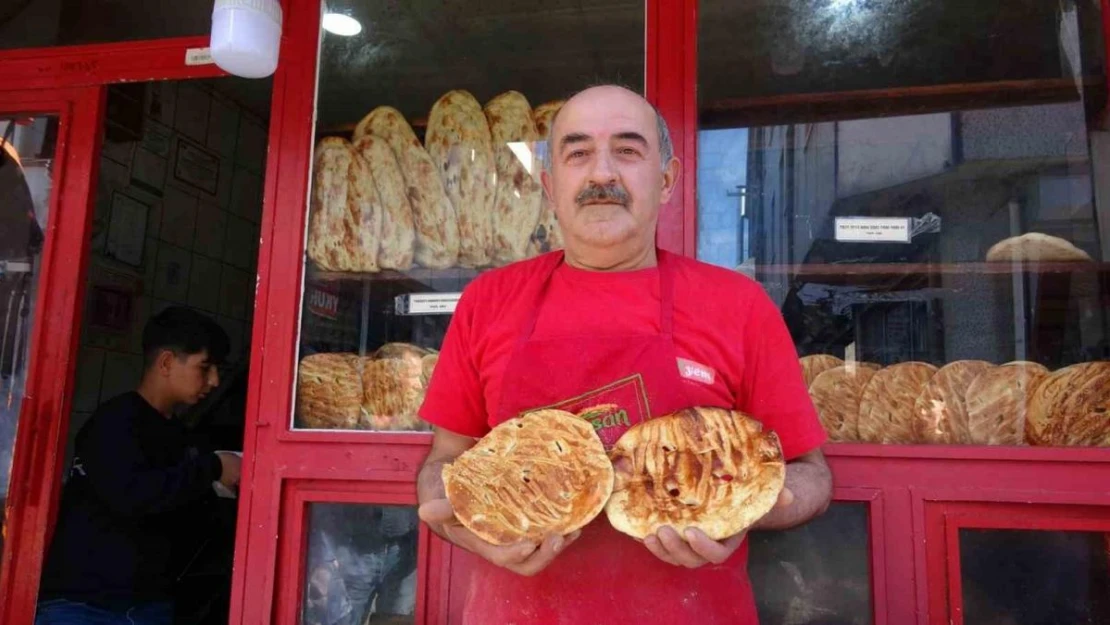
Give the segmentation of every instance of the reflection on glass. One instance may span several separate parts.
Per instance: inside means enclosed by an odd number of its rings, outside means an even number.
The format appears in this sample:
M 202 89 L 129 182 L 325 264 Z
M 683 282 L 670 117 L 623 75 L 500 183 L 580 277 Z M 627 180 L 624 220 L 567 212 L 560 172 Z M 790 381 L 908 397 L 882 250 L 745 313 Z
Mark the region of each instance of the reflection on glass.
M 753 532 L 750 537 L 749 574 L 752 581 L 761 623 L 767 625 L 866 625 L 872 623 L 872 615 L 867 505 L 859 503 L 838 503 L 833 504 L 824 515 L 802 527 L 782 532 Z
M 597 81 L 614 81 L 642 91 L 644 70 L 644 1 L 608 0 L 573 7 L 419 1 L 413 2 L 328 2 L 328 10 L 358 20 L 364 30 L 350 37 L 323 32 L 318 85 L 316 139 L 307 219 L 305 288 L 302 313 L 295 428 L 418 431 L 428 428 L 416 417 L 459 294 L 480 272 L 561 248 L 561 236 L 553 213 L 543 197 L 539 171 L 546 153 L 545 138 L 564 97 Z
M 1008 530 L 965 530 L 960 530 L 960 559 L 964 622 L 985 625 L 1063 625 L 1109 623 L 1110 618 L 1110 535 L 1097 533 Z
M 300 623 L 304 625 L 397 625 L 414 623 L 417 564 L 418 519 L 415 508 L 356 504 L 318 504 L 311 505 L 304 596 Z
M 208 34 L 211 28 L 212 2 L 174 2 L 170 0 L 145 0 L 142 11 L 136 11 L 131 3 L 111 0 L 17 0 L 4 3 L 0 11 L 0 49 L 115 42 Z
M 699 13 L 698 258 L 747 274 L 760 282 L 779 305 L 796 342 L 811 394 L 832 440 L 850 442 L 1070 446 L 1110 446 L 1110 421 L 1103 416 L 1110 401 L 1110 238 L 1108 205 L 1095 183 L 1110 174 L 1110 151 L 1091 134 L 1106 103 L 1102 39 L 1097 6 L 1084 3 L 1037 4 L 1021 15 L 997 16 L 970 4 L 931 0 L 912 11 L 882 10 L 884 3 L 835 2 L 807 12 L 790 1 L 770 12 L 763 2 L 739 4 L 706 0 Z M 983 33 L 1022 37 L 1024 50 L 1002 49 Z
M 26 383 L 29 344 L 45 230 L 47 226 L 57 125 L 56 117 L 0 117 L 0 454 L 0 509 L 5 510 L 18 423 Z M 0 554 L 6 538 L 6 518 L 0 518 L 3 530 L 0 534 Z

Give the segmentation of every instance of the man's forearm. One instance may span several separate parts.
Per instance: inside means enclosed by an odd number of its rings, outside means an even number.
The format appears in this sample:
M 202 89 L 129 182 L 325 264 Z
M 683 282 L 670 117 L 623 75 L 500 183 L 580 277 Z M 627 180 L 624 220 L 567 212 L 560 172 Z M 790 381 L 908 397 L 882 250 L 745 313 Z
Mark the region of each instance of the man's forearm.
M 804 458 L 786 465 L 785 487 L 789 489 L 795 498 L 789 506 L 775 509 L 758 523 L 754 529 L 761 530 L 777 530 L 788 529 L 802 524 L 823 513 L 828 508 L 832 490 L 832 478 L 828 468 L 821 459 L 819 462 Z
M 443 499 L 446 497 L 445 490 L 442 479 L 442 470 L 445 464 L 449 462 L 448 460 L 437 460 L 429 459 L 422 466 L 418 474 L 417 484 L 418 504 L 437 499 Z

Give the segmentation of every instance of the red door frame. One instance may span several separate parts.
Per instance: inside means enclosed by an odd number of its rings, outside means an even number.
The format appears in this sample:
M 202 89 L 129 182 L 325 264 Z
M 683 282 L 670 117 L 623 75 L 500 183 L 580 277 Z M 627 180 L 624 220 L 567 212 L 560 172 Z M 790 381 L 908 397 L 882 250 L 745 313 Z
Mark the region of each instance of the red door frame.
M 32 624 L 44 555 L 56 516 L 71 408 L 74 374 L 84 300 L 89 241 L 98 172 L 107 85 L 122 82 L 208 78 L 228 75 L 213 65 L 186 66 L 186 50 L 207 46 L 207 37 L 186 37 L 162 40 L 7 51 L 0 51 L 0 113 L 54 113 L 61 117 L 49 220 L 35 313 L 25 402 L 21 411 L 8 498 L 8 541 L 0 568 L 0 622 L 15 625 Z
M 65 429 L 68 423 L 85 282 L 85 264 L 72 261 L 74 254 L 84 259 L 87 249 L 99 156 L 99 122 L 104 103 L 102 88 L 88 87 L 0 93 L 0 114 L 56 114 L 60 119 L 41 273 L 38 280 L 25 395 L 20 412 L 7 505 L 8 539 L 0 566 L 0 622 L 16 624 L 29 621 L 37 597 L 39 577 L 60 475 L 59 470 L 64 454 Z

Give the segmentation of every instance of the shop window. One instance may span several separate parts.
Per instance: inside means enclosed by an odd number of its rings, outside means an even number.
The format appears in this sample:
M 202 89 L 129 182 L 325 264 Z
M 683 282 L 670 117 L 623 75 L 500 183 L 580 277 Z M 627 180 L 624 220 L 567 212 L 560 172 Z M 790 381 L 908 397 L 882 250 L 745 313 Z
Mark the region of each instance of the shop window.
M 13 0 L 0 9 L 0 49 L 24 48 L 128 41 L 171 37 L 205 35 L 210 31 L 213 2 L 177 2 L 144 0 L 139 11 L 137 3 L 126 0 Z
M 837 502 L 822 516 L 801 527 L 782 532 L 754 532 L 750 534 L 749 574 L 752 581 L 761 623 L 768 625 L 868 625 L 872 622 L 872 614 L 868 503 Z M 829 549 L 827 545 L 837 545 L 837 549 Z
M 0 324 L 0 405 L 0 509 L 7 510 L 3 505 L 7 498 L 18 424 L 27 381 L 29 349 L 45 233 L 48 225 L 58 121 L 56 117 L 36 116 L 0 117 Z M 0 555 L 7 540 L 6 518 L 0 518 Z
M 420 431 L 429 429 L 416 416 L 459 294 L 481 271 L 558 248 L 558 228 L 543 199 L 539 179 L 547 125 L 562 99 L 595 82 L 618 82 L 640 92 L 644 87 L 644 2 L 608 0 L 588 4 L 468 3 L 346 1 L 328 2 L 328 11 L 357 22 L 362 30 L 349 37 L 324 29 L 321 46 L 312 183 L 307 204 L 306 258 L 294 429 Z M 507 205 L 511 219 L 494 220 L 496 205 Z
M 950 0 L 919 2 L 911 12 L 896 2 L 740 3 L 706 0 L 699 4 L 697 239 L 699 258 L 744 273 L 761 283 L 780 308 L 795 340 L 813 397 L 833 442 L 1078 446 L 1110 446 L 1110 307 L 1110 187 L 1110 144 L 1096 122 L 1106 109 L 1106 63 L 1099 7 L 1091 2 L 1013 2 L 1005 12 Z
M 959 536 L 963 623 L 1019 623 L 1023 625 L 1054 625 L 1110 622 L 1110 534 L 1090 532 L 1058 531 L 960 529 Z
M 415 623 L 414 616 L 416 600 L 418 520 L 416 511 L 413 507 L 317 503 L 310 506 L 307 557 L 300 624 L 305 625 L 398 625 Z

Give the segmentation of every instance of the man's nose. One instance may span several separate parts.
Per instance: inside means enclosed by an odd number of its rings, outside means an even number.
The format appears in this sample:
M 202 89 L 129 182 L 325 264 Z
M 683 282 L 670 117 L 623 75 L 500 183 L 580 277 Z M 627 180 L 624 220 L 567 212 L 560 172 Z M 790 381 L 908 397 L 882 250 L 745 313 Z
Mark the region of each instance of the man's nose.
M 606 150 L 598 153 L 597 157 L 594 161 L 594 165 L 591 171 L 590 180 L 596 184 L 601 185 L 606 185 L 617 180 L 617 170 L 610 154 Z
M 213 368 L 210 372 L 209 377 L 209 382 L 210 386 L 215 387 L 219 386 L 220 381 L 219 377 L 219 373 L 217 369 Z

